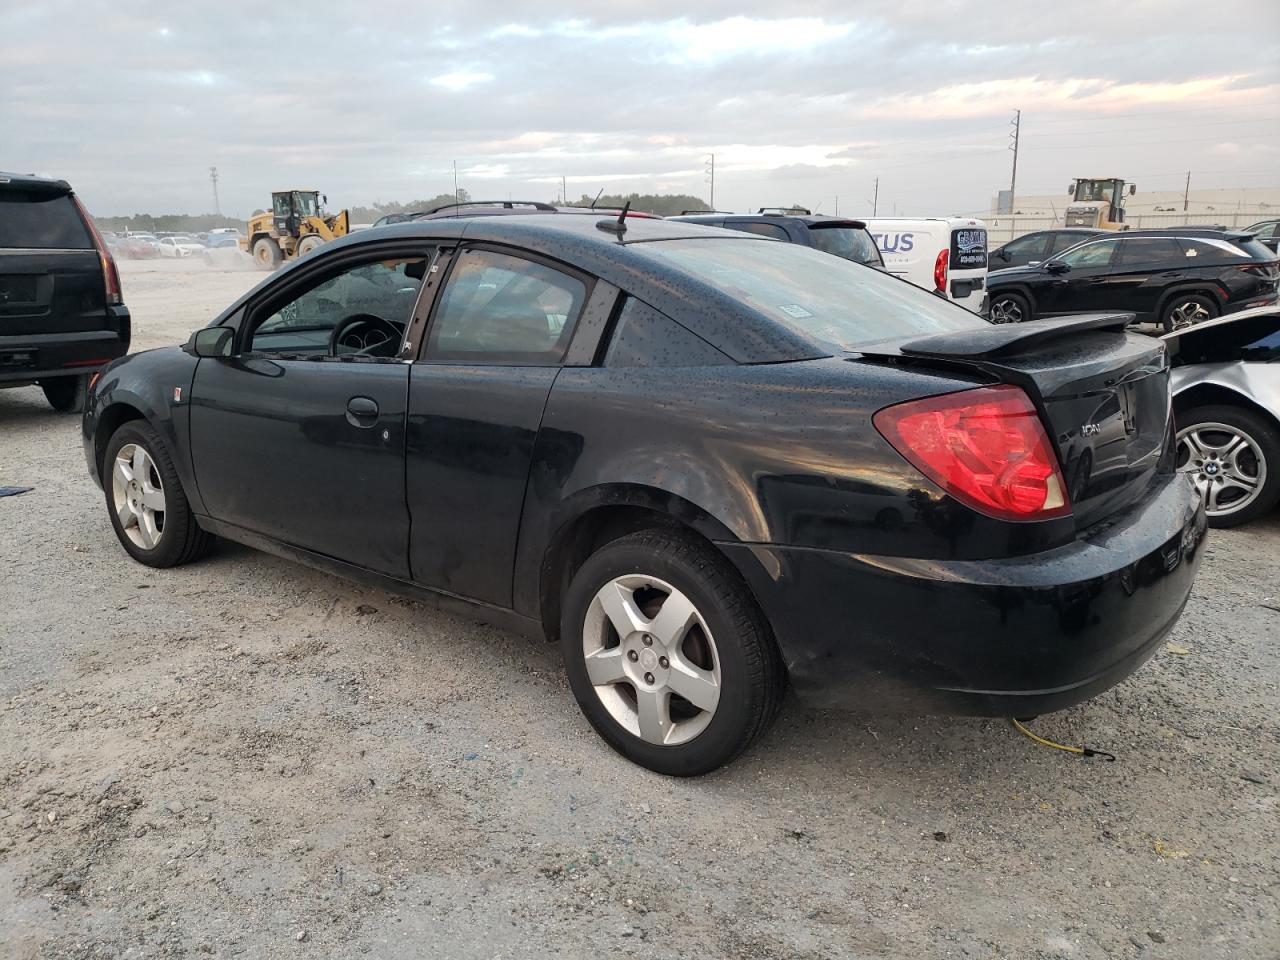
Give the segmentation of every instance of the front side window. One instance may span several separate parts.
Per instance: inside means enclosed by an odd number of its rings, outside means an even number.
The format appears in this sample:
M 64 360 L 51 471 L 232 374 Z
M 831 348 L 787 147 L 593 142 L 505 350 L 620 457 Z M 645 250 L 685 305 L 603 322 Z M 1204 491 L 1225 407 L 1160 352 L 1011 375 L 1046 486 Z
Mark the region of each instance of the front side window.
M 294 196 L 294 208 L 297 215 L 304 217 L 318 215 L 318 204 L 317 195 L 313 193 L 296 193 Z
M 987 322 L 969 311 L 890 275 L 795 244 L 769 245 L 746 239 L 703 238 L 659 241 L 633 245 L 632 249 L 640 257 L 658 262 L 665 269 L 675 267 L 692 278 L 717 289 L 763 315 L 840 348 L 854 350 L 860 345 L 895 337 L 979 328 Z
M 1067 251 L 1058 259 L 1074 268 L 1107 266 L 1111 264 L 1117 251 L 1118 241 L 1112 239 L 1083 244 Z
M 1048 252 L 1048 256 L 1053 256 L 1072 247 L 1081 242 L 1082 239 L 1088 239 L 1078 234 L 1065 232 L 1055 234 Z
M 587 296 L 584 282 L 542 263 L 486 249 L 465 249 L 456 255 L 428 334 L 427 361 L 548 365 L 559 363 L 567 346 L 574 323 Z
M 289 299 L 266 307 L 267 314 L 252 331 L 249 347 L 253 353 L 314 355 L 330 353 L 331 342 L 334 355 L 356 353 L 379 357 L 393 357 L 398 353 L 400 342 L 415 305 L 425 268 L 425 257 L 385 259 L 348 268 L 334 275 L 330 274 Z
M 1049 235 L 1042 233 L 1028 235 L 1008 243 L 1003 248 L 1010 258 L 1021 257 L 1030 260 L 1041 260 L 1045 251 L 1046 242 Z

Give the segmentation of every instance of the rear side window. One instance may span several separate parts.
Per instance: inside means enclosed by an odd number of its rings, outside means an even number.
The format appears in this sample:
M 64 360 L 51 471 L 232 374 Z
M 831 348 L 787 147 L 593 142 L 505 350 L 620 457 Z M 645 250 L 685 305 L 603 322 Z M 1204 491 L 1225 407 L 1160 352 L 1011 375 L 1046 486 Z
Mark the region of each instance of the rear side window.
M 1184 258 L 1177 241 L 1172 238 L 1130 238 L 1120 241 L 1120 251 L 1116 262 L 1123 267 L 1142 264 L 1155 264 L 1176 265 Z
M 619 315 L 604 364 L 610 367 L 683 367 L 719 365 L 733 362 L 726 355 L 667 316 L 634 297 L 628 297 Z
M 730 221 L 725 224 L 726 228 L 781 240 L 788 241 L 789 237 L 785 230 L 774 224 L 754 222 L 736 222 Z
M 92 239 L 69 194 L 51 196 L 45 192 L 0 190 L 0 248 L 75 249 L 92 249 Z
M 1271 251 L 1256 240 L 1232 240 L 1214 237 L 1178 238 L 1188 263 L 1199 262 L 1215 262 L 1249 260 L 1271 260 L 1274 256 Z
M 855 227 L 837 224 L 810 224 L 810 234 L 814 247 L 826 253 L 859 263 L 875 266 L 883 266 L 883 260 L 869 232 Z
M 587 294 L 584 282 L 543 264 L 491 250 L 465 249 L 456 256 L 428 336 L 427 357 L 429 361 L 547 365 L 559 364 Z

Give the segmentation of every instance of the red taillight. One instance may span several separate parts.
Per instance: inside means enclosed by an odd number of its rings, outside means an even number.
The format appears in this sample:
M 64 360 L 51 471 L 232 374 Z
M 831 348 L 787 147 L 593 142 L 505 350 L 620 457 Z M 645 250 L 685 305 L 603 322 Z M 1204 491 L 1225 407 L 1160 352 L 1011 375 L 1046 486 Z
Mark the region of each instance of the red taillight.
M 73 194 L 72 199 L 92 237 L 95 248 L 99 255 L 103 275 L 105 302 L 109 305 L 119 305 L 123 302 L 119 275 L 114 259 L 94 222 L 78 198 Z
M 1007 520 L 1041 520 L 1068 515 L 1071 511 L 1059 463 L 1037 413 L 1026 393 L 1016 386 L 1004 385 L 974 389 L 899 404 L 879 410 L 872 419 L 877 429 L 903 457 L 947 493 L 981 513 Z
M 935 288 L 939 291 L 945 293 L 946 291 L 949 260 L 949 250 L 943 249 L 938 255 L 935 262 L 934 271 L 934 278 Z

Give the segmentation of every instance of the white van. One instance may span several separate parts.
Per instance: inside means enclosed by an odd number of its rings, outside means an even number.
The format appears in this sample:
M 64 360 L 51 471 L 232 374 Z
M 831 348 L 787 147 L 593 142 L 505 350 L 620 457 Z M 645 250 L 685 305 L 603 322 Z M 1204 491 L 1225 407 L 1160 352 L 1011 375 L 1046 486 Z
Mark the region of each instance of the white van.
M 952 217 L 948 218 L 867 218 L 865 222 L 883 256 L 887 271 L 925 289 L 938 293 L 979 314 L 985 309 L 988 264 L 986 223 L 977 219 Z

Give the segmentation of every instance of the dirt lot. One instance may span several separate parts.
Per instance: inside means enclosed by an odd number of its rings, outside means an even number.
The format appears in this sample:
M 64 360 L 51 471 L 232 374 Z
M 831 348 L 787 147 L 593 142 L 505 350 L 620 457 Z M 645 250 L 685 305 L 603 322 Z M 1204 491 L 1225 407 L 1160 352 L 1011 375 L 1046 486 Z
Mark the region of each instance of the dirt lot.
M 770 737 L 731 768 L 695 782 L 659 778 L 616 758 L 588 728 L 566 689 L 556 651 L 231 545 L 196 566 L 159 572 L 131 563 L 113 538 L 100 492 L 86 476 L 76 420 L 50 412 L 37 388 L 0 391 L 0 482 L 36 488 L 0 504 L 0 953 L 7 958 L 232 957 L 258 958 L 671 957 L 1259 958 L 1280 956 L 1280 840 L 1277 643 L 1280 639 L 1280 518 L 1211 536 L 1195 594 L 1169 645 L 1134 677 L 1090 704 L 1037 721 L 1044 734 L 1113 750 L 1117 763 L 1084 761 L 1036 746 L 997 721 L 812 714 L 790 703 Z M 123 264 L 138 349 L 178 341 L 260 277 L 175 263 Z

